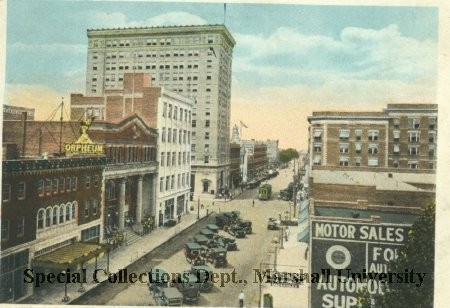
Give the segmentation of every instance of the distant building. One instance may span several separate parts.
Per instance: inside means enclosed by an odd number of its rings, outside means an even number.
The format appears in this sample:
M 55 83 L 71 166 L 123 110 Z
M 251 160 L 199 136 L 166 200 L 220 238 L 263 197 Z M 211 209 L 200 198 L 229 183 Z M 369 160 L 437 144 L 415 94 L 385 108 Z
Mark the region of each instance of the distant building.
M 361 198 L 367 200 L 372 204 L 383 204 L 407 206 L 419 205 L 424 206 L 435 198 L 435 177 L 437 138 L 437 104 L 388 104 L 387 108 L 380 112 L 314 112 L 309 118 L 309 165 L 310 187 L 313 198 L 325 200 L 356 201 Z
M 194 196 L 210 197 L 228 183 L 229 169 L 230 117 L 232 54 L 235 41 L 225 25 L 201 25 L 191 26 L 149 27 L 117 29 L 87 29 L 88 45 L 88 53 L 86 81 L 86 94 L 91 96 L 102 95 L 109 91 L 126 88 L 125 73 L 143 73 L 151 75 L 151 83 L 185 96 L 195 102 L 192 113 L 193 145 L 190 157 L 192 164 L 191 184 Z M 105 111 L 99 107 L 96 111 L 101 117 Z
M 256 178 L 261 178 L 262 174 L 266 172 L 268 168 L 267 146 L 264 142 L 260 141 L 256 141 L 254 139 L 250 140 L 242 140 L 241 143 L 242 151 L 243 177 L 244 181 L 249 181 Z
M 274 166 L 278 164 L 279 158 L 279 140 L 267 140 L 264 142 L 267 146 L 267 157 L 269 166 Z
M 35 113 L 35 109 L 33 108 L 28 108 L 9 105 L 3 105 L 3 120 L 21 120 L 23 116 L 23 113 L 26 113 L 28 121 L 29 120 L 34 120 Z

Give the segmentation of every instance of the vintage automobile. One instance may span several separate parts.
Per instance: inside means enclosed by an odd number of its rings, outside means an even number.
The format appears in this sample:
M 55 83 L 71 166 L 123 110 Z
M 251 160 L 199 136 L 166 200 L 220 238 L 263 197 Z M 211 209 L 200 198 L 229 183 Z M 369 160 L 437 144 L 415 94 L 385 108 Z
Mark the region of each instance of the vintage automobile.
M 230 225 L 226 230 L 228 233 L 236 237 L 237 238 L 245 238 L 246 234 L 246 230 L 241 227 L 237 225 Z
M 246 234 L 251 234 L 252 232 L 252 222 L 249 220 L 239 220 L 237 223 L 238 226 L 245 230 Z
M 218 235 L 213 239 L 218 243 L 218 247 L 220 247 L 226 249 L 228 250 L 226 251 L 236 251 L 237 249 L 237 244 L 235 239 L 223 236 Z
M 212 231 L 212 232 L 217 234 L 219 229 L 219 227 L 217 225 L 213 224 L 208 224 L 207 227 L 208 229 Z
M 227 250 L 223 248 L 211 248 L 207 258 L 207 261 L 215 265 L 213 266 L 215 267 L 225 267 L 229 264 L 228 263 L 226 256 L 227 254 Z
M 209 239 L 212 239 L 214 234 L 214 232 L 213 232 L 209 229 L 208 228 L 204 228 L 199 231 L 200 234 L 203 235 Z
M 170 286 L 171 276 L 164 269 L 160 268 L 152 268 L 149 273 L 150 278 L 148 284 L 149 290 L 155 301 L 156 305 L 161 306 L 182 306 L 183 302 L 183 296 L 180 291 L 176 288 Z
M 204 246 L 205 248 L 208 247 L 209 239 L 205 236 L 201 234 L 199 234 L 194 236 L 194 242 L 198 243 L 200 246 Z
M 195 265 L 200 265 L 205 264 L 205 247 L 200 246 L 198 243 L 194 242 L 189 242 L 184 244 L 184 253 L 187 261 Z
M 268 231 L 269 230 L 279 230 L 280 228 L 280 221 L 278 219 L 274 218 L 269 218 L 267 226 Z
M 209 291 L 213 288 L 214 284 L 212 280 L 213 271 L 212 270 L 209 266 L 205 265 L 200 265 L 196 266 L 192 266 L 190 272 L 195 275 L 199 279 L 198 281 L 200 285 L 200 290 L 201 292 L 205 292 Z
M 161 292 L 153 296 L 156 304 L 158 306 L 182 306 L 183 304 L 183 294 L 175 287 L 169 287 L 162 289 Z
M 172 282 L 172 286 L 176 287 L 183 295 L 183 300 L 189 302 L 195 302 L 199 299 L 200 295 L 200 285 L 199 280 L 197 276 L 189 272 L 184 272 L 179 275 L 179 277 Z

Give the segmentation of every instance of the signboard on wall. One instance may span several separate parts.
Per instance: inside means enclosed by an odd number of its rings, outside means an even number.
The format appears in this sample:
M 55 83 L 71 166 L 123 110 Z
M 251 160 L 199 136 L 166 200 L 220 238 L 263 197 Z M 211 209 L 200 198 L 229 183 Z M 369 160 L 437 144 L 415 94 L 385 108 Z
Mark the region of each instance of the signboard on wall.
M 311 273 L 322 273 L 319 282 L 312 284 L 310 289 L 311 295 L 310 299 L 311 307 L 358 307 L 358 293 L 366 288 L 371 295 L 384 293 L 384 284 L 378 278 L 380 274 L 388 272 L 387 264 L 398 257 L 399 250 L 406 242 L 411 225 L 399 224 L 362 223 L 336 221 L 312 220 L 310 233 L 311 243 Z

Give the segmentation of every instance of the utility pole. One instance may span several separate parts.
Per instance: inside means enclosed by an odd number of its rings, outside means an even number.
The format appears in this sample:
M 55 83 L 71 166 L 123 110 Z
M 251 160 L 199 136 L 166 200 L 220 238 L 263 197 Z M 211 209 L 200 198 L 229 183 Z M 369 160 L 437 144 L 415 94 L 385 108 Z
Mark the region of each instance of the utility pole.
M 293 172 L 294 170 L 293 181 L 293 199 L 294 211 L 293 216 L 295 219 L 296 205 L 296 193 L 297 187 L 295 171 L 296 170 L 295 161 L 295 157 L 294 159 L 294 167 Z

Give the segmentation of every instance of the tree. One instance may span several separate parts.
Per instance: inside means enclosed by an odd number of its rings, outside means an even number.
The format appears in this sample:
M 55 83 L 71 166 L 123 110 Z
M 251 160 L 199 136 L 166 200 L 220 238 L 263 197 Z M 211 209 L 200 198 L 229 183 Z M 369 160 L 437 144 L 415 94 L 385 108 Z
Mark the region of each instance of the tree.
M 435 203 L 428 206 L 413 225 L 408 235 L 407 243 L 400 251 L 398 258 L 389 264 L 389 272 L 398 273 L 403 273 L 407 270 L 414 270 L 415 273 L 426 273 L 422 284 L 419 288 L 415 283 L 402 283 L 394 282 L 387 285 L 388 290 L 382 295 L 374 297 L 376 305 L 376 307 L 415 307 L 424 308 L 433 307 L 434 276 L 435 214 Z M 361 298 L 362 307 L 372 307 L 369 294 L 365 291 Z M 416 282 L 419 279 L 415 277 Z
M 286 149 L 280 150 L 279 155 L 279 159 L 282 163 L 286 163 L 290 161 L 295 158 L 299 158 L 299 154 L 298 154 L 297 150 L 296 150 L 292 148 L 290 148 Z

